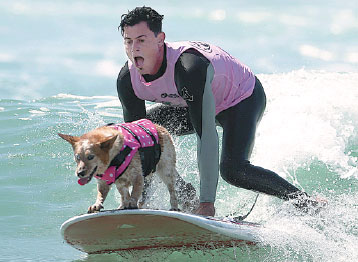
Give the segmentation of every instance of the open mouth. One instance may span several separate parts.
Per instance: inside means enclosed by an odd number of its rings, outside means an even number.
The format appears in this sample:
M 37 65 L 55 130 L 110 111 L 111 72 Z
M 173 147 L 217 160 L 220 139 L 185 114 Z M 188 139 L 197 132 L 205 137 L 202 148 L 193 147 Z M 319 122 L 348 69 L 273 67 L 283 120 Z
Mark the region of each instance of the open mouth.
M 96 166 L 91 173 L 90 176 L 82 178 L 81 178 L 78 180 L 78 184 L 82 185 L 82 186 L 90 182 L 97 169 L 97 166 Z
M 139 69 L 141 69 L 139 70 L 143 69 L 144 62 L 144 58 L 140 56 L 135 56 L 137 57 L 134 57 L 135 66 Z

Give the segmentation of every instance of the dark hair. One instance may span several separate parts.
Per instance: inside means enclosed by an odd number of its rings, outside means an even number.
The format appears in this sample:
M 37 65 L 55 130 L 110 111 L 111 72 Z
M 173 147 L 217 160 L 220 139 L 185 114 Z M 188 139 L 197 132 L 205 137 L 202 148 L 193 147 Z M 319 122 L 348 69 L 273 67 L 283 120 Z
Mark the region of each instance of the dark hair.
M 161 15 L 158 13 L 153 9 L 152 8 L 143 6 L 144 7 L 137 7 L 131 11 L 128 11 L 128 13 L 121 16 L 121 21 L 119 26 L 118 29 L 121 28 L 121 32 L 123 36 L 125 26 L 133 26 L 141 22 L 146 22 L 149 28 L 157 37 L 158 33 L 162 32 L 162 22 L 164 15 Z

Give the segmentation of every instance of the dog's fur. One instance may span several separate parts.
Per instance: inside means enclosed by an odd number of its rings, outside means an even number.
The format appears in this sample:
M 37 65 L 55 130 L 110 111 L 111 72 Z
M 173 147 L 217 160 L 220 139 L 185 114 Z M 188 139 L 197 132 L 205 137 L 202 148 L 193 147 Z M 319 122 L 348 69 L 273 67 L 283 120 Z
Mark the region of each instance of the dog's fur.
M 120 131 L 108 126 L 104 126 L 93 130 L 79 137 L 61 134 L 57 134 L 72 145 L 77 165 L 76 174 L 79 178 L 87 178 L 89 182 L 95 175 L 104 173 L 107 169 L 111 161 L 119 152 L 123 145 L 123 135 Z M 156 168 L 156 172 L 167 187 L 169 191 L 170 197 L 171 210 L 178 210 L 178 201 L 175 189 L 175 180 L 179 176 L 175 167 L 176 163 L 176 154 L 174 145 L 171 137 L 168 131 L 163 127 L 155 125 L 157 130 L 161 149 L 161 156 Z M 138 203 L 142 193 L 144 184 L 144 178 L 142 174 L 142 167 L 139 152 L 137 151 L 127 169 L 114 183 L 116 186 L 121 196 L 121 204 L 118 209 L 133 209 L 143 206 L 144 202 Z M 98 184 L 97 188 L 98 192 L 96 202 L 88 208 L 88 213 L 96 212 L 103 208 L 103 204 L 109 191 L 111 186 L 106 184 L 105 180 L 97 179 Z M 128 192 L 131 185 L 132 191 Z

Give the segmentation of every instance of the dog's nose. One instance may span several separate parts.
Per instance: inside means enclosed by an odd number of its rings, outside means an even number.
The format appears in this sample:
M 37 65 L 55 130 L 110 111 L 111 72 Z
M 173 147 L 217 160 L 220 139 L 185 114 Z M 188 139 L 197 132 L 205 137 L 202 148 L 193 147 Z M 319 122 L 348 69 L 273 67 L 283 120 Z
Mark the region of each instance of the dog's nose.
M 81 171 L 77 173 L 77 176 L 79 177 L 83 177 L 87 174 L 86 173 L 85 171 Z

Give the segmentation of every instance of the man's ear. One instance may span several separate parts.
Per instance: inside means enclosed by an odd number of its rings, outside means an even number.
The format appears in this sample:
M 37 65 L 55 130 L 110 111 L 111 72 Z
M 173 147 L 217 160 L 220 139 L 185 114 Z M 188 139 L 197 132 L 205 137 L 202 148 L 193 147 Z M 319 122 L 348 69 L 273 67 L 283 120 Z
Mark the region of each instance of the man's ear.
M 67 135 L 59 133 L 58 134 L 59 136 L 68 142 L 69 142 L 73 147 L 75 143 L 79 141 L 79 137 L 71 136 L 72 135 Z
M 112 147 L 114 143 L 117 138 L 118 135 L 115 135 L 111 137 L 105 141 L 100 143 L 100 148 L 104 150 L 108 150 Z
M 166 36 L 164 32 L 159 32 L 161 33 L 158 33 L 157 37 L 159 46 L 161 47 L 164 46 L 164 43 Z

